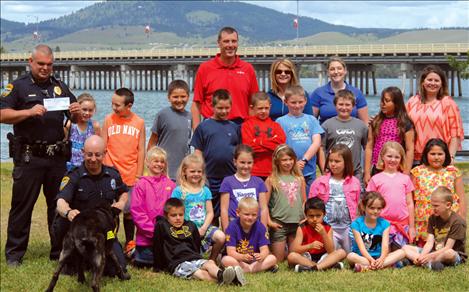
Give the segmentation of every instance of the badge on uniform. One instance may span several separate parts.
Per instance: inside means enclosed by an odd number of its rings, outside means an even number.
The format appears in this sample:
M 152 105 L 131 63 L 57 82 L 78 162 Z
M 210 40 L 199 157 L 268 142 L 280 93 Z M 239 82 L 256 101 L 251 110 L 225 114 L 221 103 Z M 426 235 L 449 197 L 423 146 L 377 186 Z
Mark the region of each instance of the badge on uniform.
M 62 191 L 68 183 L 70 179 L 70 177 L 66 176 L 64 176 L 61 182 L 59 190 Z
M 11 84 L 6 85 L 5 89 L 2 93 L 2 97 L 4 97 L 8 96 L 11 92 L 13 90 L 14 86 L 10 83 Z
M 61 95 L 62 93 L 62 91 L 60 87 L 59 86 L 55 86 L 54 89 L 54 93 L 57 95 Z
M 110 183 L 112 190 L 115 190 L 116 188 L 116 182 L 114 178 L 112 178 L 110 182 Z

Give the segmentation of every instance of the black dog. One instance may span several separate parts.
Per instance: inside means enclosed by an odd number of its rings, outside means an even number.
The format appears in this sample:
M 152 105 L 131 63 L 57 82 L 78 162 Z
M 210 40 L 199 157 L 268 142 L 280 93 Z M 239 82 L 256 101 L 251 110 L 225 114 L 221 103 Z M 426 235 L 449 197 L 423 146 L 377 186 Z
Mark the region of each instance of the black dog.
M 120 210 L 110 206 L 108 202 L 102 201 L 93 208 L 85 210 L 76 216 L 71 223 L 70 228 L 64 239 L 63 246 L 60 256 L 58 266 L 46 291 L 53 291 L 61 271 L 65 264 L 74 265 L 78 273 L 78 282 L 83 283 L 85 279 L 84 272 L 86 263 L 91 267 L 92 279 L 91 286 L 94 291 L 99 291 L 99 285 L 107 259 L 111 259 L 117 270 L 118 277 L 122 280 L 127 280 L 131 277 L 124 272 L 113 250 L 113 247 L 119 223 L 119 216 Z

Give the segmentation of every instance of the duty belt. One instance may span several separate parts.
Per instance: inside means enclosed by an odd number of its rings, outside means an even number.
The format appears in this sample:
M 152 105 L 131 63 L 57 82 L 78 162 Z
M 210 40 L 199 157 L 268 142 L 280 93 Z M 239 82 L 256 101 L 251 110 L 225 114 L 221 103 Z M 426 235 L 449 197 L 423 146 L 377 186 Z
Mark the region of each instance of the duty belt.
M 69 142 L 60 141 L 54 144 L 47 144 L 47 142 L 38 142 L 31 144 L 23 144 L 23 158 L 25 162 L 28 162 L 32 156 L 43 157 L 51 157 L 64 154 L 65 152 L 65 148 Z

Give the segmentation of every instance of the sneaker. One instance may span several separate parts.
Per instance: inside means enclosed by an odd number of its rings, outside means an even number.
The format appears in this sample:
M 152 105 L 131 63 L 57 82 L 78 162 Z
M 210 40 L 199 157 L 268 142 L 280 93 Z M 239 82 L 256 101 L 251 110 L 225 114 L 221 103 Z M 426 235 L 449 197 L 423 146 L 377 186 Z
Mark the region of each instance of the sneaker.
M 221 284 L 228 285 L 232 283 L 236 276 L 236 274 L 235 269 L 231 266 L 227 267 L 226 267 L 222 274 Z
M 438 261 L 434 261 L 436 262 L 431 262 L 430 264 L 431 270 L 438 272 L 442 271 L 444 268 L 444 264 Z
M 134 240 L 130 240 L 125 246 L 124 251 L 125 256 L 129 259 L 132 258 L 133 255 L 135 251 L 136 246 L 136 242 Z
M 236 278 L 238 284 L 242 286 L 245 286 L 247 283 L 246 279 L 244 275 L 244 273 L 241 267 L 239 266 L 235 266 L 234 268 L 236 276 L 235 274 L 235 278 Z
M 332 266 L 331 269 L 335 269 L 340 270 L 344 269 L 344 265 L 343 262 L 338 262 Z
M 269 272 L 274 273 L 278 272 L 279 268 L 280 267 L 276 264 L 268 270 Z
M 305 272 L 309 272 L 313 270 L 313 267 L 311 267 L 300 265 L 296 265 L 295 268 L 295 272 L 300 273 Z
M 354 272 L 365 272 L 370 270 L 369 266 L 359 265 L 361 264 L 355 264 L 354 267 Z

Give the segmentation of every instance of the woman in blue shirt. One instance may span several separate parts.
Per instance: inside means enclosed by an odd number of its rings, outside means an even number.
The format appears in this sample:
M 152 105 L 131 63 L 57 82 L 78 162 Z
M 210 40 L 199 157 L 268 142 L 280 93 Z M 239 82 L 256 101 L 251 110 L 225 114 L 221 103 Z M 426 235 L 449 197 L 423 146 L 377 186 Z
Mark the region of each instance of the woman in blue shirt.
M 327 70 L 330 80 L 326 85 L 319 87 L 311 94 L 310 99 L 312 103 L 312 107 L 314 116 L 318 117 L 321 124 L 328 119 L 337 116 L 336 108 L 333 102 L 335 94 L 338 90 L 347 89 L 351 91 L 355 94 L 356 104 L 352 112 L 352 116 L 357 117 L 368 124 L 368 110 L 367 103 L 365 98 L 360 90 L 345 82 L 345 79 L 347 72 L 346 64 L 340 57 L 331 57 L 327 65 Z
M 271 85 L 271 89 L 267 92 L 271 100 L 270 118 L 275 121 L 278 118 L 288 113 L 288 108 L 285 103 L 284 97 L 285 89 L 290 86 L 295 85 L 299 85 L 299 80 L 297 76 L 296 68 L 292 61 L 288 59 L 279 59 L 274 62 L 271 66 L 270 73 Z M 307 98 L 307 102 L 304 109 L 303 113 L 313 115 L 311 100 L 308 96 L 307 92 L 304 93 Z

